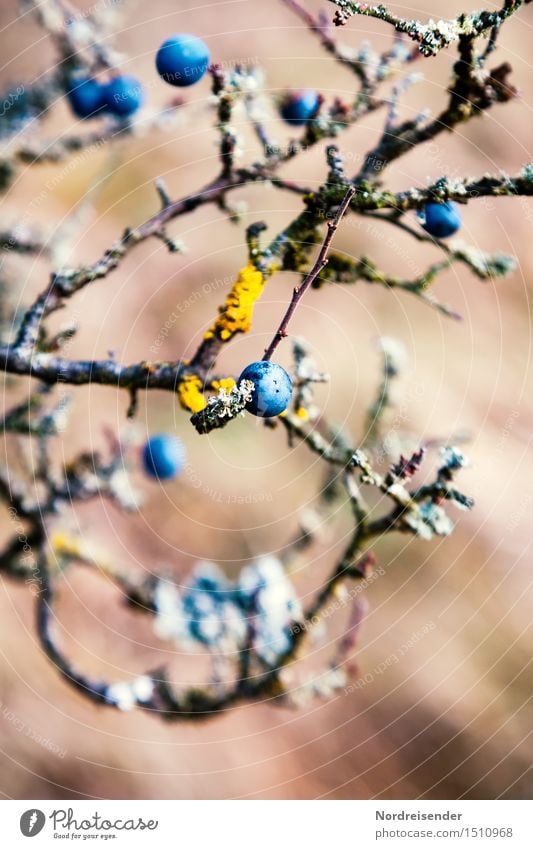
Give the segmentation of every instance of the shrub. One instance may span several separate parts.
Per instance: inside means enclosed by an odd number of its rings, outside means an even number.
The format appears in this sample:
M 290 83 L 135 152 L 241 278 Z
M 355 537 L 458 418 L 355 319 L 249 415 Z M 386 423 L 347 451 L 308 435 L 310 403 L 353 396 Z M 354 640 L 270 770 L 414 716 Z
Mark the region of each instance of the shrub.
M 343 50 L 324 19 L 316 19 L 295 0 L 284 2 L 306 24 L 331 58 L 352 72 L 359 85 L 353 102 L 319 96 L 298 134 L 286 149 L 274 142 L 257 109 L 258 79 L 255 67 L 211 65 L 210 74 L 220 152 L 218 177 L 187 197 L 173 199 L 160 179 L 155 182 L 162 206 L 144 224 L 128 230 L 91 264 L 54 271 L 39 297 L 15 321 L 5 305 L 0 367 L 6 376 L 15 376 L 32 396 L 5 412 L 2 431 L 38 441 L 39 450 L 38 489 L 7 470 L 0 476 L 0 494 L 11 514 L 13 536 L 0 556 L 0 568 L 13 579 L 26 581 L 36 596 L 38 636 L 44 651 L 67 681 L 96 703 L 126 710 L 139 705 L 170 719 L 200 717 L 246 700 L 274 697 L 283 703 L 292 697 L 286 670 L 317 623 L 339 607 L 350 611 L 345 633 L 319 678 L 299 683 L 299 694 L 326 696 L 347 685 L 349 669 L 345 661 L 353 652 L 364 609 L 359 595 L 348 588 L 370 582 L 376 543 L 392 531 L 427 539 L 452 532 L 451 510 L 473 506 L 454 481 L 467 462 L 459 447 L 443 445 L 435 473 L 420 485 L 415 479 L 428 451 L 425 445 L 391 458 L 382 424 L 392 403 L 391 386 L 401 372 L 401 347 L 392 339 L 381 340 L 382 377 L 365 431 L 356 443 L 324 421 L 314 395 L 315 386 L 328 378 L 317 369 L 305 340 L 292 340 L 294 367 L 285 381 L 281 416 L 265 420 L 274 438 L 285 431 L 291 443 L 300 441 L 324 463 L 325 482 L 314 504 L 315 522 L 324 522 L 332 503 L 348 499 L 353 525 L 351 539 L 317 596 L 302 609 L 286 567 L 296 551 L 301 557 L 316 535 L 314 522 L 304 525 L 282 554 L 268 553 L 246 566 L 237 580 L 231 582 L 215 564 L 199 564 L 184 590 L 166 575 L 142 581 L 127 568 L 109 564 L 94 546 L 65 533 L 61 519 L 72 503 L 105 496 L 126 510 L 136 510 L 130 487 L 124 485 L 124 465 L 136 463 L 120 440 L 111 440 L 108 456 L 86 451 L 71 459 L 60 478 L 50 472 L 53 437 L 65 427 L 68 410 L 63 396 L 54 402 L 53 387 L 98 384 L 129 393 L 128 417 L 136 417 L 138 392 L 168 391 L 191 416 L 191 440 L 227 425 L 255 405 L 264 391 L 262 376 L 246 368 L 237 383 L 232 375 L 214 375 L 220 353 L 239 334 L 250 331 L 255 306 L 273 274 L 286 269 L 301 277 L 259 366 L 269 375 L 276 368 L 269 359 L 288 334 L 290 321 L 302 298 L 320 286 L 366 283 L 406 293 L 453 319 L 455 311 L 430 294 L 431 283 L 452 263 L 464 266 L 480 279 L 494 279 L 513 270 L 514 260 L 499 253 L 486 254 L 459 241 L 442 242 L 457 229 L 457 207 L 488 197 L 531 195 L 533 186 L 533 167 L 527 164 L 520 174 L 453 178 L 444 175 L 432 184 L 391 191 L 384 182 L 388 166 L 418 145 L 423 145 L 515 96 L 509 63 L 490 65 L 504 23 L 525 4 L 520 0 L 508 0 L 499 8 L 426 23 L 397 17 L 384 6 L 336 0 L 335 24 L 342 26 L 358 15 L 375 17 L 397 33 L 389 49 L 379 56 L 366 44 L 358 51 Z M 175 253 L 181 246 L 167 234 L 166 225 L 206 205 L 217 205 L 238 224 L 240 216 L 229 200 L 234 189 L 263 183 L 294 195 L 300 211 L 282 231 L 266 239 L 264 222 L 255 223 L 246 230 L 247 254 L 226 299 L 192 357 L 175 362 L 143 361 L 125 365 L 112 358 L 90 361 L 68 355 L 75 325 L 53 333 L 48 318 L 74 301 L 83 288 L 110 276 L 143 241 L 158 237 Z M 233 681 L 222 685 L 213 672 L 213 683 L 176 692 L 162 669 L 128 682 L 99 682 L 75 668 L 56 641 L 51 626 L 57 574 L 77 561 L 119 584 L 128 603 L 153 618 L 155 633 L 163 640 L 198 643 L 215 655 L 223 654 L 234 667 Z M 44 115 L 66 91 L 72 104 L 72 78 L 94 81 L 93 74 L 110 76 L 118 62 L 97 31 L 79 41 L 79 29 L 47 12 L 47 6 L 33 2 L 34 13 L 55 44 L 58 66 L 17 97 L 4 96 L 1 135 L 9 140 L 0 171 L 3 190 L 14 184 L 18 167 L 68 161 L 73 152 L 136 135 L 135 124 L 129 88 L 120 122 L 98 113 L 99 130 L 44 138 Z M 398 228 L 439 251 L 439 260 L 413 279 L 384 274 L 369 257 L 350 258 L 332 249 L 332 240 L 344 216 L 367 218 L 386 228 Z M 405 88 L 415 82 L 411 65 L 447 49 L 458 53 L 444 106 L 436 117 L 397 118 L 397 104 Z M 344 130 L 379 110 L 385 113 L 383 130 L 354 175 L 348 175 L 339 144 Z M 313 189 L 280 175 L 282 167 L 307 149 L 324 144 L 325 168 Z M 37 255 L 46 251 L 39 237 L 24 222 L 1 234 L 4 254 Z M 247 114 L 263 153 L 248 164 L 237 164 L 238 135 L 231 120 L 237 109 Z M 181 53 L 169 63 L 165 44 L 157 56 L 161 76 L 183 70 Z M 181 461 L 174 452 L 169 467 L 149 466 L 160 478 L 177 471 Z M 426 236 L 408 214 L 425 211 Z M 370 505 L 373 492 L 388 506 L 377 515 Z M 20 129 L 31 121 L 36 139 L 30 143 Z M 207 48 L 199 58 L 207 63 Z

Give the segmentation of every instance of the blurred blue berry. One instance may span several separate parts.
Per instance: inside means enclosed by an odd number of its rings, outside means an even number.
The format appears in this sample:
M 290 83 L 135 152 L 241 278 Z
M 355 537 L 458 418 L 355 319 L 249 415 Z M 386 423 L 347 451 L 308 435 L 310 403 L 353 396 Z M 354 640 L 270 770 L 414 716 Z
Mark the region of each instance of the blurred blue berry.
M 454 202 L 447 201 L 442 203 L 428 202 L 419 215 L 423 227 L 430 235 L 440 239 L 449 237 L 456 233 L 460 228 L 462 223 L 462 219 L 457 206 Z
M 142 105 L 144 101 L 144 93 L 142 85 L 137 78 L 129 75 L 122 75 L 112 78 L 105 87 L 105 91 L 106 103 L 108 111 L 119 117 L 128 117 L 136 112 Z
M 142 449 L 142 459 L 145 472 L 151 477 L 162 480 L 172 479 L 179 474 L 183 467 L 185 459 L 185 450 L 180 440 L 172 434 L 158 434 L 149 438 Z
M 242 380 L 248 380 L 254 383 L 251 401 L 246 404 L 246 409 L 257 416 L 266 417 L 277 416 L 287 408 L 290 402 L 292 394 L 292 381 L 288 374 L 280 365 L 267 361 L 258 361 L 247 366 L 239 377 L 239 385 Z
M 318 93 L 313 90 L 305 90 L 293 93 L 287 95 L 281 105 L 281 117 L 288 123 L 298 126 L 305 125 L 316 113 L 320 104 L 320 98 Z
M 156 56 L 156 68 L 163 80 L 172 85 L 182 87 L 187 87 L 199 81 L 206 73 L 210 59 L 210 54 L 207 45 L 199 38 L 190 34 L 177 34 L 166 40 L 160 47 Z
M 81 119 L 85 119 L 97 116 L 106 106 L 106 87 L 96 80 L 89 77 L 81 77 L 71 80 L 69 89 L 67 92 L 67 98 L 71 108 L 75 115 Z
M 196 567 L 193 581 L 183 597 L 183 607 L 187 620 L 190 637 L 199 642 L 213 647 L 231 644 L 233 649 L 241 646 L 246 637 L 246 625 L 241 611 L 234 601 L 234 589 L 218 566 L 209 562 L 201 562 Z

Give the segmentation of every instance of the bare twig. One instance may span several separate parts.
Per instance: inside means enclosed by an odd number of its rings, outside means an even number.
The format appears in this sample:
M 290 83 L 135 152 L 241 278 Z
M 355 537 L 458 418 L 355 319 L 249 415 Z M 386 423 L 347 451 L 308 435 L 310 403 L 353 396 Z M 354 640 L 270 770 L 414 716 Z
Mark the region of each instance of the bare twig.
M 419 20 L 397 17 L 383 4 L 360 3 L 353 0 L 329 0 L 338 7 L 334 20 L 335 25 L 342 26 L 354 15 L 368 16 L 392 25 L 399 32 L 404 33 L 419 45 L 420 52 L 426 56 L 433 56 L 465 35 L 472 37 L 477 37 L 499 25 L 517 11 L 527 0 L 505 0 L 504 5 L 497 11 L 485 11 L 462 14 L 449 20 L 430 21 L 423 25 Z
M 349 186 L 333 220 L 327 222 L 327 232 L 317 258 L 311 270 L 300 285 L 294 288 L 292 297 L 288 308 L 270 344 L 264 352 L 263 360 L 270 360 L 280 341 L 287 336 L 287 328 L 292 317 L 305 293 L 327 263 L 327 254 L 336 231 L 343 216 L 346 211 L 355 192 L 355 187 Z

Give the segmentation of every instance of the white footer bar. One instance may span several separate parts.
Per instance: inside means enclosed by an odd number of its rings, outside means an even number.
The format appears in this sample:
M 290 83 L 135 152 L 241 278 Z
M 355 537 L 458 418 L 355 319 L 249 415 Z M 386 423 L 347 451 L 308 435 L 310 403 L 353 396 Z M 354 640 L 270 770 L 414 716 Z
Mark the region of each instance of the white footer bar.
M 532 803 L 527 801 L 418 802 L 318 801 L 168 801 L 148 800 L 126 801 L 10 801 L 0 802 L 1 845 L 11 849 L 22 846 L 37 849 L 68 844 L 121 847 L 157 847 L 163 849 L 294 849 L 367 849 L 371 847 L 421 849 L 444 847 L 460 847 L 504 849 L 533 849 Z

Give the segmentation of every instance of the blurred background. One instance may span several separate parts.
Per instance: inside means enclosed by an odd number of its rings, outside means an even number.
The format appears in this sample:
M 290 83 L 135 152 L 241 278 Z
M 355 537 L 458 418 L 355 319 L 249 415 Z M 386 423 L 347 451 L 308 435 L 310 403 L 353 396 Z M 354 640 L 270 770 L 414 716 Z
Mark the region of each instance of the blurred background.
M 139 711 L 126 715 L 90 704 L 64 683 L 36 644 L 32 594 L 3 576 L 0 581 L 0 793 L 7 798 L 524 798 L 531 795 L 531 516 L 533 508 L 531 339 L 532 204 L 528 198 L 472 201 L 464 210 L 463 239 L 485 250 L 500 250 L 519 257 L 518 270 L 505 280 L 485 284 L 459 264 L 437 280 L 435 294 L 462 314 L 463 322 L 450 321 L 408 295 L 366 285 L 325 287 L 304 299 L 291 330 L 310 341 L 319 367 L 332 375 L 316 394 L 325 415 L 358 440 L 381 373 L 376 338 L 390 335 L 404 344 L 409 358 L 399 386 L 401 427 L 421 440 L 468 432 L 470 465 L 459 485 L 476 500 L 473 512 L 457 514 L 454 536 L 426 543 L 391 534 L 375 550 L 383 573 L 365 591 L 369 606 L 357 656 L 360 676 L 370 673 L 369 684 L 296 711 L 269 704 L 244 706 L 204 723 L 166 724 Z M 253 557 L 276 550 L 295 532 L 301 512 L 313 501 L 323 470 L 317 458 L 301 445 L 288 448 L 284 432 L 262 428 L 249 416 L 205 438 L 196 435 L 171 393 L 141 394 L 137 432 L 176 431 L 186 444 L 189 464 L 182 478 L 161 487 L 131 472 L 145 499 L 138 515 L 126 515 L 98 500 L 59 516 L 52 527 L 86 537 L 123 567 L 186 576 L 199 558 L 216 560 L 231 577 Z M 273 235 L 302 208 L 298 197 L 258 186 L 233 193 L 231 200 L 248 204 L 240 227 L 211 205 L 173 223 L 169 233 L 187 243 L 187 255 L 170 254 L 157 239 L 143 243 L 106 279 L 83 290 L 51 324 L 77 320 L 82 326 L 68 352 L 71 357 L 104 358 L 111 349 L 123 363 L 147 358 L 170 314 L 179 316 L 159 349 L 158 358 L 187 357 L 194 349 L 245 259 L 244 225 L 263 218 Z M 163 176 L 173 197 L 186 195 L 215 176 L 219 167 L 209 82 L 208 78 L 184 93 L 174 126 L 104 147 L 56 165 L 23 169 L 3 200 L 2 227 L 23 219 L 51 236 L 69 220 L 65 266 L 93 261 L 129 226 L 139 224 L 157 210 L 153 179 Z M 147 116 L 173 95 L 155 73 L 153 58 L 159 44 L 173 32 L 194 32 L 208 42 L 213 60 L 262 66 L 266 91 L 276 96 L 288 86 L 317 88 L 328 98 L 353 95 L 355 79 L 323 52 L 314 37 L 278 0 L 221 0 L 215 3 L 130 0 L 116 4 L 115 46 L 129 57 L 123 69 L 139 76 L 148 90 Z M 424 185 L 442 175 L 471 176 L 502 170 L 512 174 L 531 159 L 533 73 L 530 62 L 533 9 L 527 6 L 504 27 L 492 64 L 510 61 L 519 97 L 404 157 L 387 170 L 387 185 L 394 190 Z M 153 637 L 151 622 L 121 605 L 119 590 L 81 566 L 62 578 L 57 609 L 62 642 L 73 661 L 89 673 L 120 681 L 166 661 L 179 682 L 194 670 L 190 657 Z M 367 255 L 386 271 L 410 278 L 438 257 L 436 250 L 392 229 L 354 217 L 345 221 L 336 246 L 353 256 Z M 127 394 L 92 386 L 75 390 L 69 430 L 53 441 L 58 465 L 83 448 L 102 449 L 106 426 L 122 433 L 126 427 Z M 48 39 L 14 0 L 0 5 L 4 85 L 35 81 L 55 60 Z M 263 350 L 284 310 L 294 279 L 287 272 L 273 277 L 256 309 L 253 331 L 230 344 L 218 363 L 222 373 L 237 373 Z M 294 580 L 304 602 L 319 586 L 349 537 L 349 513 L 340 510 L 298 569 Z M 402 98 L 401 115 L 441 111 L 454 58 L 454 51 L 416 65 L 425 78 Z M 9 257 L 4 266 L 14 303 L 27 303 L 45 285 L 49 268 L 45 260 Z M 379 111 L 337 138 L 351 174 L 383 126 Z M 337 35 L 350 46 L 369 39 L 378 50 L 390 45 L 391 31 L 379 22 L 355 18 Z M 313 187 L 325 180 L 324 144 L 285 167 L 284 174 Z M 470 6 L 467 0 L 420 2 L 392 9 L 409 17 L 449 17 Z M 42 126 L 47 138 L 81 130 L 62 101 Z M 243 131 L 243 163 L 261 155 L 239 112 L 233 123 Z M 285 144 L 292 134 L 270 105 L 266 120 L 273 136 Z M 25 396 L 29 384 L 3 381 L 3 404 Z M 308 1 L 305 7 L 333 16 L 334 6 Z M 283 344 L 278 359 L 290 366 L 290 344 Z M 1 508 L 0 537 L 8 536 L 7 513 Z M 11 440 L 7 453 L 27 450 Z M 77 1 L 85 12 L 95 3 Z

